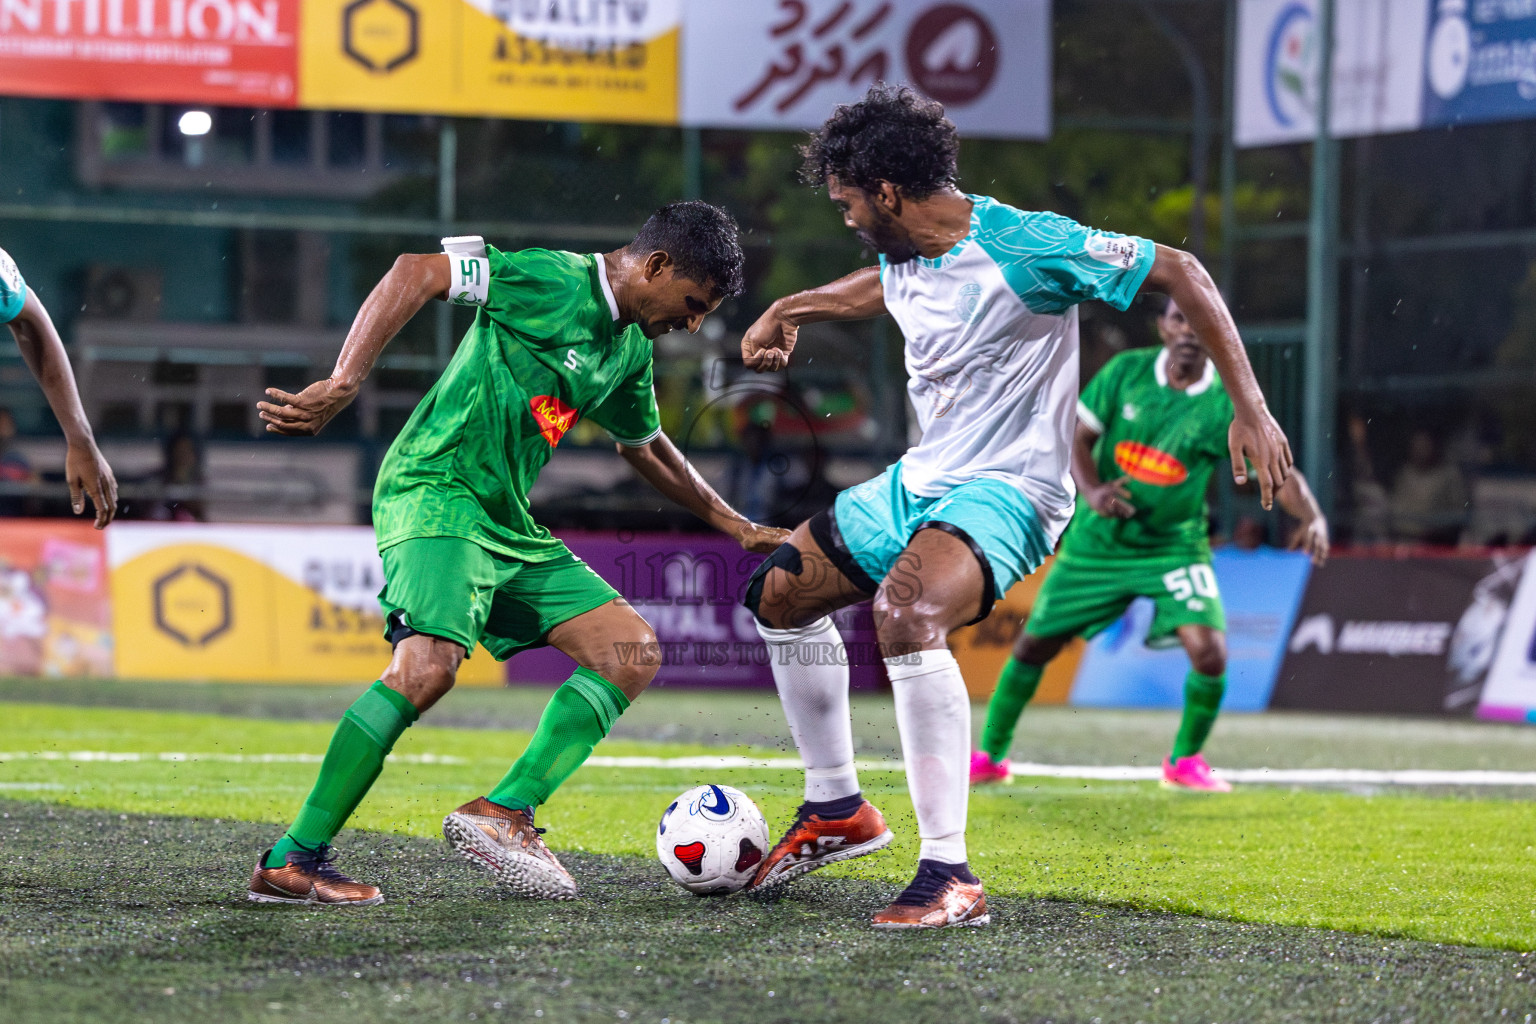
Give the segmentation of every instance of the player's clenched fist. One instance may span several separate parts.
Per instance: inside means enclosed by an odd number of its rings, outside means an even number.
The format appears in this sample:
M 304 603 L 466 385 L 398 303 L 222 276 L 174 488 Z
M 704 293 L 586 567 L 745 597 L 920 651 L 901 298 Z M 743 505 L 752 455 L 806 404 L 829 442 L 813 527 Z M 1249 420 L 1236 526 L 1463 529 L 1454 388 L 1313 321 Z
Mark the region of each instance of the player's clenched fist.
M 266 431 L 289 436 L 313 436 L 350 403 L 357 394 L 357 387 L 345 387 L 332 378 L 314 383 L 296 395 L 274 388 L 268 388 L 265 393 L 271 401 L 258 403 L 258 415 L 266 424 Z
M 746 332 L 742 340 L 742 358 L 745 366 L 759 372 L 779 371 L 787 366 L 798 337 L 798 325 L 788 321 L 781 315 L 777 303 L 770 307 Z

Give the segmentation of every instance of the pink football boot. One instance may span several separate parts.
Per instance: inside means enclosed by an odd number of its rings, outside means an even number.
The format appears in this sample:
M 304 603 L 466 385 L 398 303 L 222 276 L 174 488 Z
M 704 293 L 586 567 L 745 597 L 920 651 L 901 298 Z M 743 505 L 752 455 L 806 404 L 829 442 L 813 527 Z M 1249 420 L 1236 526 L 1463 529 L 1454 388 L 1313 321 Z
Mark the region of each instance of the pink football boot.
M 1164 788 L 1193 790 L 1207 792 L 1231 792 L 1231 784 L 1215 776 L 1213 770 L 1199 753 L 1176 760 L 1168 759 L 1164 760 L 1161 784 Z
M 984 784 L 1011 781 L 1010 761 L 1007 757 L 997 763 L 984 751 L 978 750 L 973 753 L 970 765 L 970 784 L 974 786 Z

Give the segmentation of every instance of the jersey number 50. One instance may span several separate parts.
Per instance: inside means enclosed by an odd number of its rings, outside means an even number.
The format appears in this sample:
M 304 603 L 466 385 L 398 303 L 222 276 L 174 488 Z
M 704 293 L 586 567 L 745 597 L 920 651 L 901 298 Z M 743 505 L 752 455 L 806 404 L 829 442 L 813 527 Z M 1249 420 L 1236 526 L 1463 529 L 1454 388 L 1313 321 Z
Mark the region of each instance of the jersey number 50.
M 1164 575 L 1162 580 L 1166 588 L 1173 596 L 1176 601 L 1183 602 L 1195 595 L 1208 598 L 1216 598 L 1218 594 L 1217 582 L 1211 567 L 1205 564 L 1195 564 L 1184 568 L 1176 569 Z

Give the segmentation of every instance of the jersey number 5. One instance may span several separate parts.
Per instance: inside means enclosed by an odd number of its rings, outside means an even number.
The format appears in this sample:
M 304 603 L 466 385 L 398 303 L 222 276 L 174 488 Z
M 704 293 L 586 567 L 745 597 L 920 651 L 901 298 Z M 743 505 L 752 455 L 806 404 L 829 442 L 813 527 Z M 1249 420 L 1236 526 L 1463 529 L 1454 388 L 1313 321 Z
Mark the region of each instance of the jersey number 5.
M 1196 595 L 1207 598 L 1216 598 L 1218 594 L 1217 582 L 1211 567 L 1205 564 L 1195 564 L 1184 568 L 1176 569 L 1164 575 L 1162 580 L 1166 588 L 1173 596 L 1176 601 L 1183 602 Z

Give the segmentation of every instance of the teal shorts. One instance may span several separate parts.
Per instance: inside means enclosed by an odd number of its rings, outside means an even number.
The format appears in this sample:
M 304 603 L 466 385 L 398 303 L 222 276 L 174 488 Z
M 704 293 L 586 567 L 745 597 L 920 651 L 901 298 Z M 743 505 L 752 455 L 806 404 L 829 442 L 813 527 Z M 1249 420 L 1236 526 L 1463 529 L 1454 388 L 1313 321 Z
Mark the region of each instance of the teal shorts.
M 968 544 L 980 563 L 985 580 L 982 618 L 990 612 L 993 603 L 1024 577 L 1035 571 L 1052 552 L 1052 545 L 1040 523 L 1036 509 L 1015 486 L 988 477 L 967 482 L 938 497 L 917 496 L 901 485 L 901 463 L 896 463 L 879 476 L 840 493 L 831 510 L 812 519 L 810 529 L 817 542 L 850 581 L 872 595 L 917 531 L 927 528 L 940 528 Z
M 471 653 L 479 642 L 500 662 L 523 650 L 546 646 L 548 633 L 557 626 L 620 597 L 614 588 L 568 550 L 549 560 L 527 563 L 487 549 L 469 540 L 449 537 L 409 538 L 381 551 L 386 583 L 378 598 L 386 622 L 385 635 L 392 643 L 413 632 L 454 641 Z

